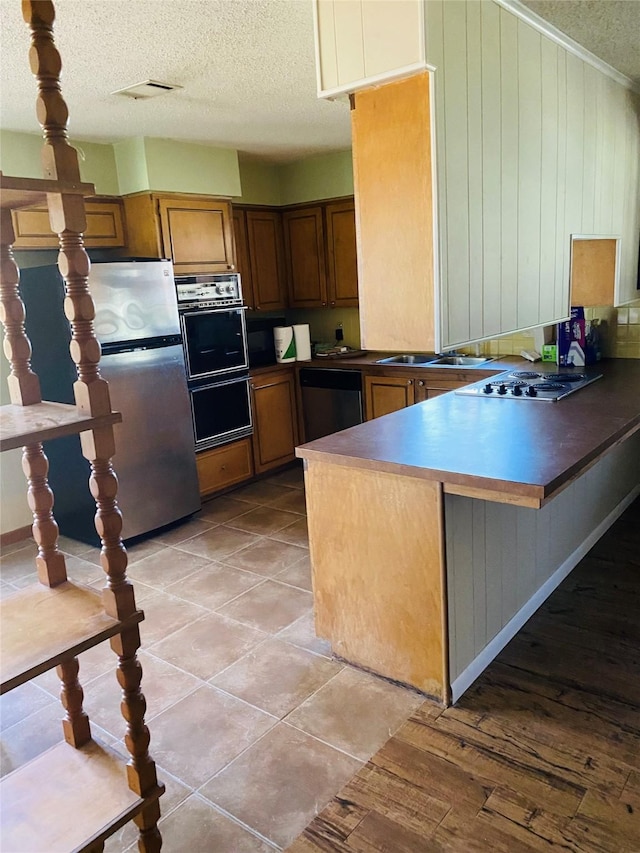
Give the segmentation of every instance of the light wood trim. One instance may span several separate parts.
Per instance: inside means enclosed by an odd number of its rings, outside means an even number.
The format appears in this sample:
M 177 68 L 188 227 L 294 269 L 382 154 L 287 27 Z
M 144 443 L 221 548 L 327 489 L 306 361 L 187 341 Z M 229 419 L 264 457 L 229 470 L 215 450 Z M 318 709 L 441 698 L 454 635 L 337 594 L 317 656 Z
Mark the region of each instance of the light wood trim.
M 25 526 L 0 534 L 0 547 L 6 547 L 31 537 L 32 531 L 32 525 L 26 525 Z
M 540 505 L 543 505 L 552 500 L 576 480 L 588 471 L 605 456 L 614 450 L 620 445 L 633 436 L 636 432 L 640 431 L 640 421 L 634 425 L 604 450 L 599 453 L 578 471 L 559 487 L 551 492 L 542 500 Z
M 79 749 L 62 742 L 2 779 L 0 783 L 2 814 L 3 848 L 9 851 L 37 851 L 102 849 L 97 846 L 163 793 L 164 787 L 161 783 L 143 798 L 128 788 L 125 770 L 125 761 L 112 750 L 92 740 Z
M 208 495 L 249 479 L 253 476 L 253 463 L 251 439 L 246 438 L 223 446 L 200 452 L 196 454 L 196 462 L 201 496 Z
M 476 487 L 450 483 L 445 483 L 443 486 L 444 493 L 488 501 L 538 509 L 541 507 L 544 501 L 539 499 Z
M 92 183 L 57 180 L 27 178 L 8 176 L 0 172 L 0 208 L 14 210 L 25 207 L 46 203 L 48 194 L 58 194 L 88 196 L 95 195 L 95 187 Z
M 356 93 L 355 108 L 351 110 L 352 126 L 360 316 L 363 348 L 402 352 L 427 351 L 435 349 L 434 295 L 433 216 L 430 115 L 430 81 L 428 71 L 406 79 Z M 393 299 L 381 299 L 379 295 L 393 289 Z
M 72 405 L 44 401 L 46 402 L 23 406 L 15 404 L 8 404 L 0 407 L 1 414 L 0 451 L 18 448 L 28 444 L 33 444 L 59 437 L 76 434 L 121 422 L 122 418 L 121 413 L 113 412 L 95 417 L 79 413 L 77 408 Z
M 130 254 L 135 256 L 156 258 L 169 257 L 163 250 L 162 238 L 159 217 L 156 213 L 153 196 L 149 193 L 142 193 L 123 197 L 125 216 L 128 224 L 127 235 L 127 247 Z
M 307 461 L 305 480 L 317 634 L 329 640 L 336 655 L 384 676 L 412 686 L 445 703 L 449 684 L 446 661 L 447 618 L 445 604 L 445 573 L 442 516 L 442 491 L 439 483 L 373 471 Z
M 571 305 L 588 307 L 613 304 L 615 291 L 617 239 L 573 239 L 572 244 L 571 277 Z
M 135 611 L 123 621 L 105 614 L 100 592 L 72 582 L 65 582 L 53 588 L 39 584 L 28 587 L 9 596 L 0 602 L 2 633 L 2 653 L 0 664 L 2 694 L 71 657 L 75 656 L 143 619 L 142 611 Z

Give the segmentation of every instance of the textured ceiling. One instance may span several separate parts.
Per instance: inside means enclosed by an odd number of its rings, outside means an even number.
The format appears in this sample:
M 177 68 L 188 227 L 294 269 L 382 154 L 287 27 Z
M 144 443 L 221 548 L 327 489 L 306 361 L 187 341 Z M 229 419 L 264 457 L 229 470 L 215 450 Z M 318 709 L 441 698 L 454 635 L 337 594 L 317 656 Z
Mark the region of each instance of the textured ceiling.
M 106 142 L 133 136 L 165 137 L 229 147 L 274 161 L 294 160 L 313 153 L 350 148 L 349 106 L 347 100 L 332 102 L 317 100 L 311 0 L 55 0 L 56 16 L 54 35 L 63 60 L 62 90 L 69 106 L 71 136 L 89 141 Z M 0 126 L 4 129 L 35 132 L 39 130 L 34 114 L 35 87 L 28 68 L 29 32 L 22 19 L 19 0 L 0 0 L 2 25 L 0 39 Z M 134 100 L 108 93 L 147 79 L 182 85 L 184 89 L 149 100 Z
M 317 100 L 311 0 L 54 0 L 56 9 L 55 38 L 63 59 L 62 89 L 71 113 L 70 133 L 79 140 L 110 142 L 133 136 L 165 137 L 234 148 L 245 154 L 281 163 L 313 154 L 350 147 L 349 109 L 346 100 L 332 101 Z M 640 0 L 524 0 L 526 5 L 624 73 L 640 80 L 640 22 Z M 0 0 L 0 128 L 37 133 L 34 109 L 35 86 L 28 69 L 28 30 L 21 17 L 20 0 Z M 183 89 L 149 100 L 133 100 L 108 93 L 150 79 L 182 85 Z
M 610 65 L 640 85 L 640 0 L 521 0 L 522 3 Z

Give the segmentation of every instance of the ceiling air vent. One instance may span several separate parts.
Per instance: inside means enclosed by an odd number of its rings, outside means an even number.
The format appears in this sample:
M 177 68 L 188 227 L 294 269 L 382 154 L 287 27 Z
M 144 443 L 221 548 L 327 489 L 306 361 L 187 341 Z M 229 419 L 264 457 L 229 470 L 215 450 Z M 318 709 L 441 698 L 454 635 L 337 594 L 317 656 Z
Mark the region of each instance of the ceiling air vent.
M 149 80 L 112 92 L 113 95 L 120 95 L 136 99 L 146 99 L 154 97 L 176 90 L 182 89 L 182 86 L 165 83 L 153 80 Z

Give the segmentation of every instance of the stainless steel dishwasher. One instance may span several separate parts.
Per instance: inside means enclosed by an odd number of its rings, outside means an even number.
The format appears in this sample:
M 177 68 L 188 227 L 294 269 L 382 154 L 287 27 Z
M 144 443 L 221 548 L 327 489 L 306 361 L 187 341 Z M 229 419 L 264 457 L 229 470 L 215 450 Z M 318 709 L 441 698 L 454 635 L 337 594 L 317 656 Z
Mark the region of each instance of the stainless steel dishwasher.
M 361 371 L 344 369 L 302 368 L 299 373 L 301 390 L 305 436 L 305 441 L 310 441 L 339 431 L 363 422 L 362 382 Z

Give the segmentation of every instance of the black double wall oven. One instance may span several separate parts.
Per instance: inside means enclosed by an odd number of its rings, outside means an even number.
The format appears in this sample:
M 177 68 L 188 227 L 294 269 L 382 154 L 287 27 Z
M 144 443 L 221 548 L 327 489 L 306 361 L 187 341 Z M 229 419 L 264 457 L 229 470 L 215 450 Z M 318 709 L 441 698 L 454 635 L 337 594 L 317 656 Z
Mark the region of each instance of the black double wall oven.
M 249 366 L 246 321 L 239 274 L 176 276 L 176 288 L 195 438 L 196 451 L 220 445 L 252 433 L 252 426 L 248 372 Z

